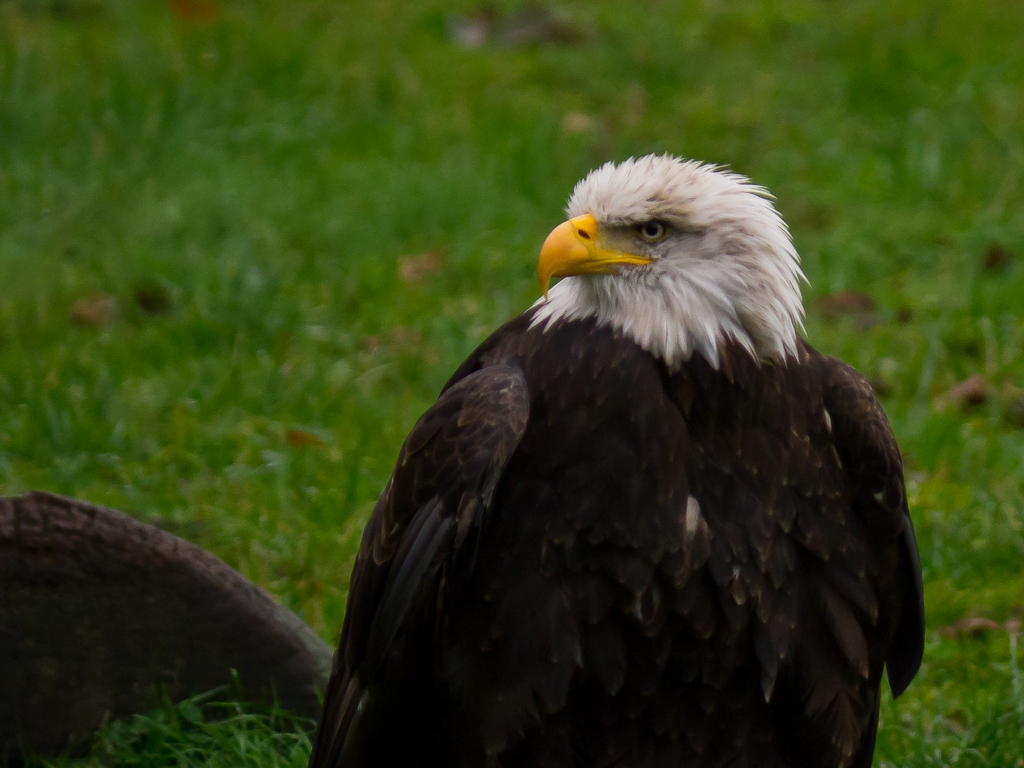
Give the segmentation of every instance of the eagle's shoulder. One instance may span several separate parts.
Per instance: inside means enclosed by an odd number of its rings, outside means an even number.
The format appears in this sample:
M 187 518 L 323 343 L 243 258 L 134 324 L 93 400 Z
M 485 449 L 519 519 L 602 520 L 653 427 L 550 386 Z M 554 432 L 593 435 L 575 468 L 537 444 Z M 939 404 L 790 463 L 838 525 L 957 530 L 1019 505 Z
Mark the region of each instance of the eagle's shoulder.
M 858 490 L 876 496 L 880 492 L 884 495 L 880 502 L 883 508 L 890 512 L 905 511 L 905 498 L 902 457 L 890 423 L 869 381 L 855 369 L 841 360 L 820 353 L 805 345 L 808 352 L 807 366 L 815 372 L 821 383 L 823 400 L 835 438 L 835 442 L 845 465 L 864 483 Z
M 475 372 L 488 365 L 498 364 L 518 356 L 516 352 L 522 344 L 524 335 L 530 330 L 534 310 L 531 309 L 510 319 L 496 329 L 474 349 L 449 378 L 442 389 L 442 395 L 463 379 Z

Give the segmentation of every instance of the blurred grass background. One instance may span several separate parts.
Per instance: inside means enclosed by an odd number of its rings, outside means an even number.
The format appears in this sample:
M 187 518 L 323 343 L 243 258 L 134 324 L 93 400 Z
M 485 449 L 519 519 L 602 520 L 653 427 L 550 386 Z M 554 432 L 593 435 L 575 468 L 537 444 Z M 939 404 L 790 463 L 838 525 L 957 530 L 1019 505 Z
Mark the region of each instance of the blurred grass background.
M 333 643 L 340 632 L 349 570 L 364 524 L 408 429 L 458 363 L 490 330 L 535 300 L 535 254 L 576 180 L 605 160 L 662 150 L 728 165 L 773 190 L 805 262 L 808 340 L 855 365 L 875 382 L 903 447 L 925 574 L 930 629 L 924 669 L 906 696 L 884 707 L 877 765 L 1024 766 L 1024 705 L 1015 650 L 1024 593 L 1024 5 L 1015 0 L 839 0 L 558 3 L 547 8 L 518 2 L 195 0 L 0 0 L 0 493 L 42 488 L 123 509 L 206 547 L 273 593 Z

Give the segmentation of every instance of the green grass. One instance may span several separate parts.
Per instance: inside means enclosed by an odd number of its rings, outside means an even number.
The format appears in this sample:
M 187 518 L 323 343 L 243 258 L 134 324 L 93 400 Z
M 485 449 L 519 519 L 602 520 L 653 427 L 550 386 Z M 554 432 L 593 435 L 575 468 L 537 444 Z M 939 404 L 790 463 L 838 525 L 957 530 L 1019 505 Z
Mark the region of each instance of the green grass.
M 646 2 L 642 13 L 610 0 L 557 4 L 582 38 L 577 44 L 462 49 L 447 37 L 448 13 L 471 10 L 470 2 L 222 2 L 212 22 L 183 22 L 156 0 L 0 0 L 0 493 L 44 488 L 128 510 L 197 542 L 266 587 L 333 642 L 341 628 L 348 575 L 363 525 L 405 434 L 454 367 L 488 331 L 535 299 L 535 256 L 574 182 L 598 162 L 664 150 L 729 165 L 771 188 L 791 226 L 809 278 L 807 336 L 819 348 L 848 360 L 878 383 L 905 454 L 925 573 L 930 630 L 924 668 L 906 696 L 884 706 L 878 764 L 908 766 L 1024 766 L 1024 702 L 1007 632 L 951 640 L 937 630 L 969 614 L 1007 621 L 1024 607 L 1024 436 L 1014 411 L 1024 380 L 1024 6 L 1016 0 L 859 0 Z M 814 309 L 814 298 L 849 288 L 875 298 L 875 323 L 828 318 Z M 935 396 L 976 372 L 993 384 L 989 402 L 966 410 L 936 408 Z M 71 316 L 97 295 L 112 296 L 118 306 L 108 323 L 76 326 Z M 400 279 L 400 259 L 430 251 L 441 268 L 413 282 Z M 985 270 L 983 255 L 993 243 L 1018 256 L 1000 269 Z
M 295 717 L 275 708 L 256 709 L 220 699 L 226 691 L 215 691 L 187 699 L 174 705 L 169 704 L 147 715 L 137 715 L 127 720 L 106 722 L 97 734 L 86 756 L 74 759 L 62 758 L 51 764 L 52 768 L 182 768 L 189 765 L 210 768 L 306 768 L 311 747 L 310 738 L 315 724 Z

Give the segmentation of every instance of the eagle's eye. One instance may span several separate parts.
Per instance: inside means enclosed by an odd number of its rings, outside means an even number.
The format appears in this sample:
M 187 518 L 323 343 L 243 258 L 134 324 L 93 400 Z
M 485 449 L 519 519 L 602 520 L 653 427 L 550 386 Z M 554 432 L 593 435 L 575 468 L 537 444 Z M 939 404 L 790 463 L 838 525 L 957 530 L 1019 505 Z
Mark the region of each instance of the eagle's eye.
M 654 242 L 663 238 L 668 233 L 668 227 L 662 222 L 654 220 L 643 223 L 637 227 L 637 231 L 643 239 L 649 242 Z

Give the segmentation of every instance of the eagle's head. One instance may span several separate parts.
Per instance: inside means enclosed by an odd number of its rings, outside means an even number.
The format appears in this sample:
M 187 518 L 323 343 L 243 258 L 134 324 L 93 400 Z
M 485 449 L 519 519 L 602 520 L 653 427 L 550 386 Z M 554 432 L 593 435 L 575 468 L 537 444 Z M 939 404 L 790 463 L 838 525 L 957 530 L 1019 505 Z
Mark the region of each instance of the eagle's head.
M 667 156 L 652 155 L 598 168 L 577 184 L 566 209 L 569 219 L 550 233 L 541 251 L 537 272 L 546 298 L 538 302 L 534 323 L 546 325 L 557 319 L 592 317 L 617 329 L 674 368 L 697 351 L 717 368 L 722 344 L 732 340 L 761 361 L 783 362 L 797 352 L 797 330 L 804 314 L 799 284 L 804 278 L 787 226 L 771 202 L 769 192 L 740 175 L 708 165 Z M 567 277 L 547 292 L 552 277 Z

